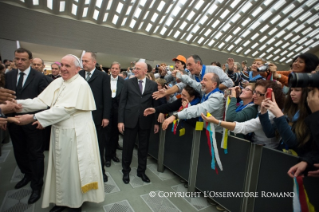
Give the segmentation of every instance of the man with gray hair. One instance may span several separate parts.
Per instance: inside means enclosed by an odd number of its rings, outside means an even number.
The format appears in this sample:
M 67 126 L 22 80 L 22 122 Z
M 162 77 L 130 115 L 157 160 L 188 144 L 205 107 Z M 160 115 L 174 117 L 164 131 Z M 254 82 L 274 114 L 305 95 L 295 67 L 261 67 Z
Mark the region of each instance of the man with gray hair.
M 216 66 L 209 66 L 203 65 L 203 63 L 201 59 L 198 55 L 191 55 L 187 60 L 187 68 L 190 72 L 189 75 L 185 75 L 179 76 L 177 71 L 176 70 L 172 72 L 172 75 L 176 77 L 177 80 L 181 80 L 181 83 L 179 83 L 175 85 L 171 88 L 165 91 L 158 91 L 153 94 L 153 98 L 158 99 L 163 97 L 164 96 L 170 95 L 180 91 L 187 85 L 187 82 L 192 82 L 188 79 L 190 79 L 196 82 L 196 86 L 200 86 L 200 82 L 202 81 L 205 74 L 208 73 L 212 73 L 217 74 L 221 82 L 221 84 L 219 84 L 219 89 L 222 90 L 233 86 L 233 83 L 231 79 L 224 72 L 220 67 Z
M 61 64 L 59 62 L 55 62 L 51 64 L 51 74 L 47 75 L 48 76 L 52 78 L 54 80 L 60 77 L 61 77 L 60 74 Z
M 22 106 L 22 112 L 26 113 L 34 111 L 45 110 L 31 115 L 25 115 L 18 117 L 21 125 L 32 123 L 39 129 L 52 125 L 52 129 L 47 173 L 42 206 L 44 208 L 49 207 L 50 202 L 57 205 L 49 211 L 63 211 L 66 207 L 75 208 L 73 211 L 81 211 L 81 205 L 86 201 L 98 203 L 104 201 L 104 185 L 100 160 L 96 131 L 91 112 L 96 109 L 94 98 L 89 84 L 78 73 L 81 69 L 81 62 L 75 55 L 67 55 L 61 59 L 61 71 L 62 77 L 55 80 L 36 98 L 16 101 Z
M 218 75 L 214 73 L 206 73 L 203 78 L 199 86 L 193 79 L 188 79 L 186 83 L 202 94 L 201 104 L 194 105 L 190 107 L 186 108 L 179 112 L 174 112 L 173 115 L 168 118 L 164 121 L 162 126 L 163 130 L 166 130 L 169 124 L 178 119 L 182 120 L 183 119 L 189 119 L 193 118 L 200 117 L 203 112 L 206 115 L 207 112 L 211 113 L 214 117 L 218 117 L 219 120 L 221 120 L 223 116 L 224 108 L 224 95 L 220 91 L 219 87 L 220 81 Z M 222 128 L 219 126 L 216 127 L 216 132 L 222 132 Z

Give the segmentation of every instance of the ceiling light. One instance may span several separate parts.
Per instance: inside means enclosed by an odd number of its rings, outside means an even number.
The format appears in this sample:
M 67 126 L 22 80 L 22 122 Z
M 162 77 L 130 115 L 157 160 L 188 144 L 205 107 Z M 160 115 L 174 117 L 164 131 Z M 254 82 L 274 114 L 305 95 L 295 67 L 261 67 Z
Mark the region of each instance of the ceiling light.
M 113 18 L 112 22 L 115 26 L 118 20 L 118 16 L 116 15 L 114 15 Z
M 152 22 L 155 22 L 158 16 L 158 14 L 156 13 L 154 13 L 151 19 Z
M 123 6 L 124 5 L 120 2 L 119 1 L 116 11 L 120 14 L 121 14 Z
M 60 4 L 59 10 L 60 12 L 64 12 L 65 10 L 65 1 L 61 1 Z
M 161 1 L 157 9 L 159 10 L 157 11 L 162 11 L 163 7 L 164 7 L 165 3 L 164 1 Z

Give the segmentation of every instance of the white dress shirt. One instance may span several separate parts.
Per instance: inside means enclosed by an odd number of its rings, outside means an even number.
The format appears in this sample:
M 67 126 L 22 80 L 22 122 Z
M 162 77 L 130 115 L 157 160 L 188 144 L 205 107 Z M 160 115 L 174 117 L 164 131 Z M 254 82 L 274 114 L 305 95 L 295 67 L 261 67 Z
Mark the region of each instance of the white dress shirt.
M 118 76 L 115 78 L 113 78 L 112 74 L 110 78 L 111 80 L 111 84 L 112 98 L 115 98 L 116 96 L 117 86 Z
M 143 83 L 142 84 L 142 94 L 143 94 L 145 90 L 146 78 L 145 76 L 143 80 L 142 78 Z M 139 85 L 139 83 L 140 79 L 137 79 L 138 87 Z
M 22 84 L 22 88 L 23 87 L 30 72 L 31 68 L 30 67 L 28 68 L 24 71 L 23 70 L 24 76 Z M 20 73 L 23 71 L 18 70 L 17 80 L 17 84 L 16 85 L 18 86 L 19 79 L 20 77 Z
M 88 75 L 88 73 L 91 73 L 90 78 L 92 77 L 95 70 L 94 68 L 93 70 L 89 72 L 87 71 L 85 71 L 85 81 L 87 79 Z

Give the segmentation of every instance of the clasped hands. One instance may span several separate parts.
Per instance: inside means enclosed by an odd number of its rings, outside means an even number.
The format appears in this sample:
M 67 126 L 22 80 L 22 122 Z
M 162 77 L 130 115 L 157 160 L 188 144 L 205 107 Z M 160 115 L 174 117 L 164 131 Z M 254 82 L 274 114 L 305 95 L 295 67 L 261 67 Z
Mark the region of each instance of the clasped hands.
M 32 123 L 32 125 L 37 125 L 36 129 L 44 129 L 44 128 L 40 123 L 39 121 L 35 121 L 34 119 L 34 115 L 30 114 L 26 114 L 24 115 L 20 115 L 13 117 L 9 117 L 12 118 L 11 121 L 12 122 L 18 125 L 26 125 Z

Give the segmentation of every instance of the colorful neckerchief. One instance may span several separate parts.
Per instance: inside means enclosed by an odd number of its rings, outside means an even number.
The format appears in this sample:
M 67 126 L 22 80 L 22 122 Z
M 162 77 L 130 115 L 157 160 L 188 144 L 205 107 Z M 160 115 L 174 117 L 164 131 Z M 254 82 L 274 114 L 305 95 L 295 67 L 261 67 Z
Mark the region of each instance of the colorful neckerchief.
M 199 79 L 195 74 L 195 79 L 197 82 L 201 82 L 203 78 L 204 74 L 205 76 L 206 67 L 204 64 L 202 67 L 201 75 L 201 79 Z
M 213 123 L 206 123 L 206 130 L 207 142 L 209 147 L 210 153 L 212 157 L 211 164 L 211 168 L 215 170 L 218 175 L 218 170 L 215 166 L 215 159 L 221 171 L 223 170 L 223 168 L 220 159 L 218 151 L 217 144 L 215 136 L 215 127 Z M 211 116 L 211 114 L 209 113 L 207 113 L 207 117 Z
M 259 74 L 257 76 L 253 77 L 252 75 L 253 71 L 250 71 L 249 74 L 249 81 L 255 81 L 259 79 L 260 79 L 264 78 Z
M 294 177 L 294 187 L 293 189 L 295 194 L 293 198 L 293 211 L 304 212 L 315 212 L 314 206 L 310 203 L 308 196 L 303 184 L 303 178 L 300 176 L 296 177 Z

